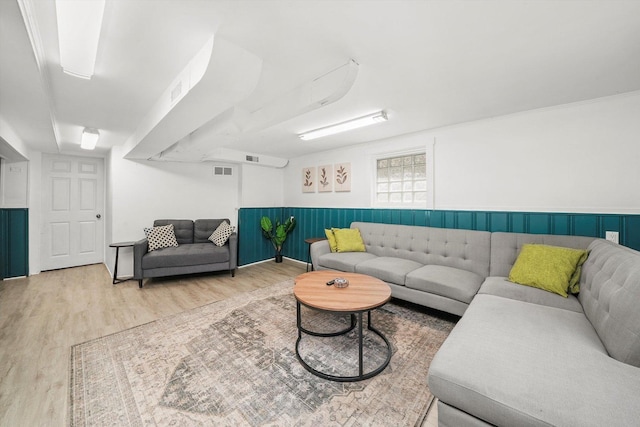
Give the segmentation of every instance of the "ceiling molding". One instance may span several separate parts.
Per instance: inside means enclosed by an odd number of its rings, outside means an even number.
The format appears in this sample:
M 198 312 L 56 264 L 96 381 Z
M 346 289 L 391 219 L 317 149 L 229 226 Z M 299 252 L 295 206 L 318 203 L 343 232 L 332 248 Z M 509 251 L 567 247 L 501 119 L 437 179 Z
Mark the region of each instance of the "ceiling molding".
M 37 21 L 34 14 L 33 0 L 17 0 L 31 44 L 34 56 L 41 80 L 43 91 L 46 97 L 51 121 L 52 128 L 59 153 L 61 149 L 61 142 L 60 133 L 57 124 L 57 120 L 55 114 L 55 105 L 53 101 L 53 94 L 52 87 L 49 75 L 44 66 L 46 63 L 45 53 Z

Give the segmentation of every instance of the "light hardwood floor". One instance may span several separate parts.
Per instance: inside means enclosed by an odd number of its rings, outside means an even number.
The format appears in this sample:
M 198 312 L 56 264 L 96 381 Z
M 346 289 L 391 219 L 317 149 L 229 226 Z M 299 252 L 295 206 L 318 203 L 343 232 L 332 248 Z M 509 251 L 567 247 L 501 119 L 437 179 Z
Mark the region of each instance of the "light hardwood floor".
M 144 289 L 139 289 L 136 280 L 113 285 L 107 268 L 102 264 L 44 272 L 32 277 L 0 281 L 0 426 L 67 426 L 67 413 L 70 349 L 72 345 L 139 325 L 186 310 L 290 279 L 305 271 L 305 264 L 286 260 L 281 264 L 266 262 L 238 269 L 234 278 L 225 273 L 147 280 Z M 437 427 L 437 413 L 435 403 L 424 426 Z

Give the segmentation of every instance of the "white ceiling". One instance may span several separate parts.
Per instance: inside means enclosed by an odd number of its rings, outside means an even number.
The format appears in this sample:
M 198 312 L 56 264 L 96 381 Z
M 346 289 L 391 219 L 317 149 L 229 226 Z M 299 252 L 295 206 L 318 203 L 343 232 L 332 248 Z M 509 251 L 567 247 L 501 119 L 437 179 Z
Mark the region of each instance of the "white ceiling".
M 360 65 L 354 85 L 341 100 L 255 132 L 241 132 L 226 138 L 205 137 L 210 150 L 226 148 L 288 159 L 308 153 L 473 120 L 633 91 L 640 90 L 640 0 L 541 1 L 299 0 L 107 0 L 95 72 L 91 81 L 65 75 L 60 68 L 54 2 L 39 0 L 0 0 L 0 116 L 27 145 L 42 152 L 84 153 L 78 146 L 83 127 L 96 127 L 102 132 L 96 153 L 103 154 L 111 147 L 125 144 L 172 81 L 212 35 L 232 43 L 263 60 L 258 83 L 237 106 L 250 111 L 263 107 L 299 86 L 353 59 Z M 315 141 L 300 141 L 297 133 L 382 109 L 388 110 L 389 122 Z M 32 37 L 39 48 L 34 52 L 20 8 L 32 14 Z M 167 147 L 158 145 L 158 152 Z

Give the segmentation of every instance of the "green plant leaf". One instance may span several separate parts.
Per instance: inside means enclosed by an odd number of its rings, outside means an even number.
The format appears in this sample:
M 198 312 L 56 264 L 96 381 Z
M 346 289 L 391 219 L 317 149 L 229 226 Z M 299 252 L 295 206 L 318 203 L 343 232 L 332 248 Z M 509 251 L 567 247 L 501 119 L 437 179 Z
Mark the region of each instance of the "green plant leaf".
M 263 231 L 269 233 L 272 231 L 273 227 L 271 220 L 268 217 L 264 216 L 261 219 L 260 224 Z

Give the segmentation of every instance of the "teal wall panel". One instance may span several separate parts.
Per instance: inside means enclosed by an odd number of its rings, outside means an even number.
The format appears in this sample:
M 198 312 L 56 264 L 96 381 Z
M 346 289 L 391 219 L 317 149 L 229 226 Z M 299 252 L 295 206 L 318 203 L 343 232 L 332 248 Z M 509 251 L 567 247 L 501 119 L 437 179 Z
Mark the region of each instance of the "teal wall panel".
M 580 214 L 573 216 L 572 225 L 572 231 L 570 234 L 574 235 L 593 236 L 598 236 L 598 218 L 594 215 Z
M 7 275 L 8 265 L 8 252 L 9 246 L 8 231 L 7 210 L 3 209 L 0 209 L 0 279 L 4 279 Z
M 622 242 L 627 246 L 640 251 L 640 215 L 636 215 L 634 216 L 630 215 L 625 217 L 623 224 L 623 230 L 621 230 L 621 234 L 624 238 Z
M 570 216 L 566 214 L 551 214 L 551 229 L 549 234 L 568 235 L 570 234 Z
M 270 242 L 262 236 L 260 224 L 260 219 L 264 216 L 268 216 L 273 222 L 276 219 L 282 219 L 283 209 L 281 206 L 276 208 L 244 208 L 240 210 L 238 217 L 238 265 L 244 265 L 264 260 L 274 256 L 274 250 Z
M 531 233 L 538 234 L 553 234 L 551 225 L 552 221 L 552 215 L 539 214 L 535 213 L 529 215 L 528 222 L 528 226 Z
M 28 240 L 28 209 L 0 209 L 0 279 L 24 276 L 28 276 Z
M 509 231 L 509 218 L 507 213 L 499 212 L 489 212 L 489 218 L 488 229 L 485 231 L 505 232 Z
M 243 265 L 271 258 L 275 255 L 272 246 L 261 235 L 259 222 L 262 215 L 268 215 L 273 220 L 277 218 L 283 219 L 291 215 L 296 216 L 297 226 L 288 238 L 283 250 L 284 256 L 306 262 L 308 254 L 308 245 L 304 242 L 304 238 L 323 237 L 325 228 L 346 228 L 354 221 L 383 223 L 491 231 L 520 232 L 540 234 L 576 235 L 603 237 L 608 230 L 620 232 L 620 243 L 640 251 L 640 215 L 508 212 L 396 209 L 283 207 L 281 208 L 241 208 L 239 215 L 239 264 Z

